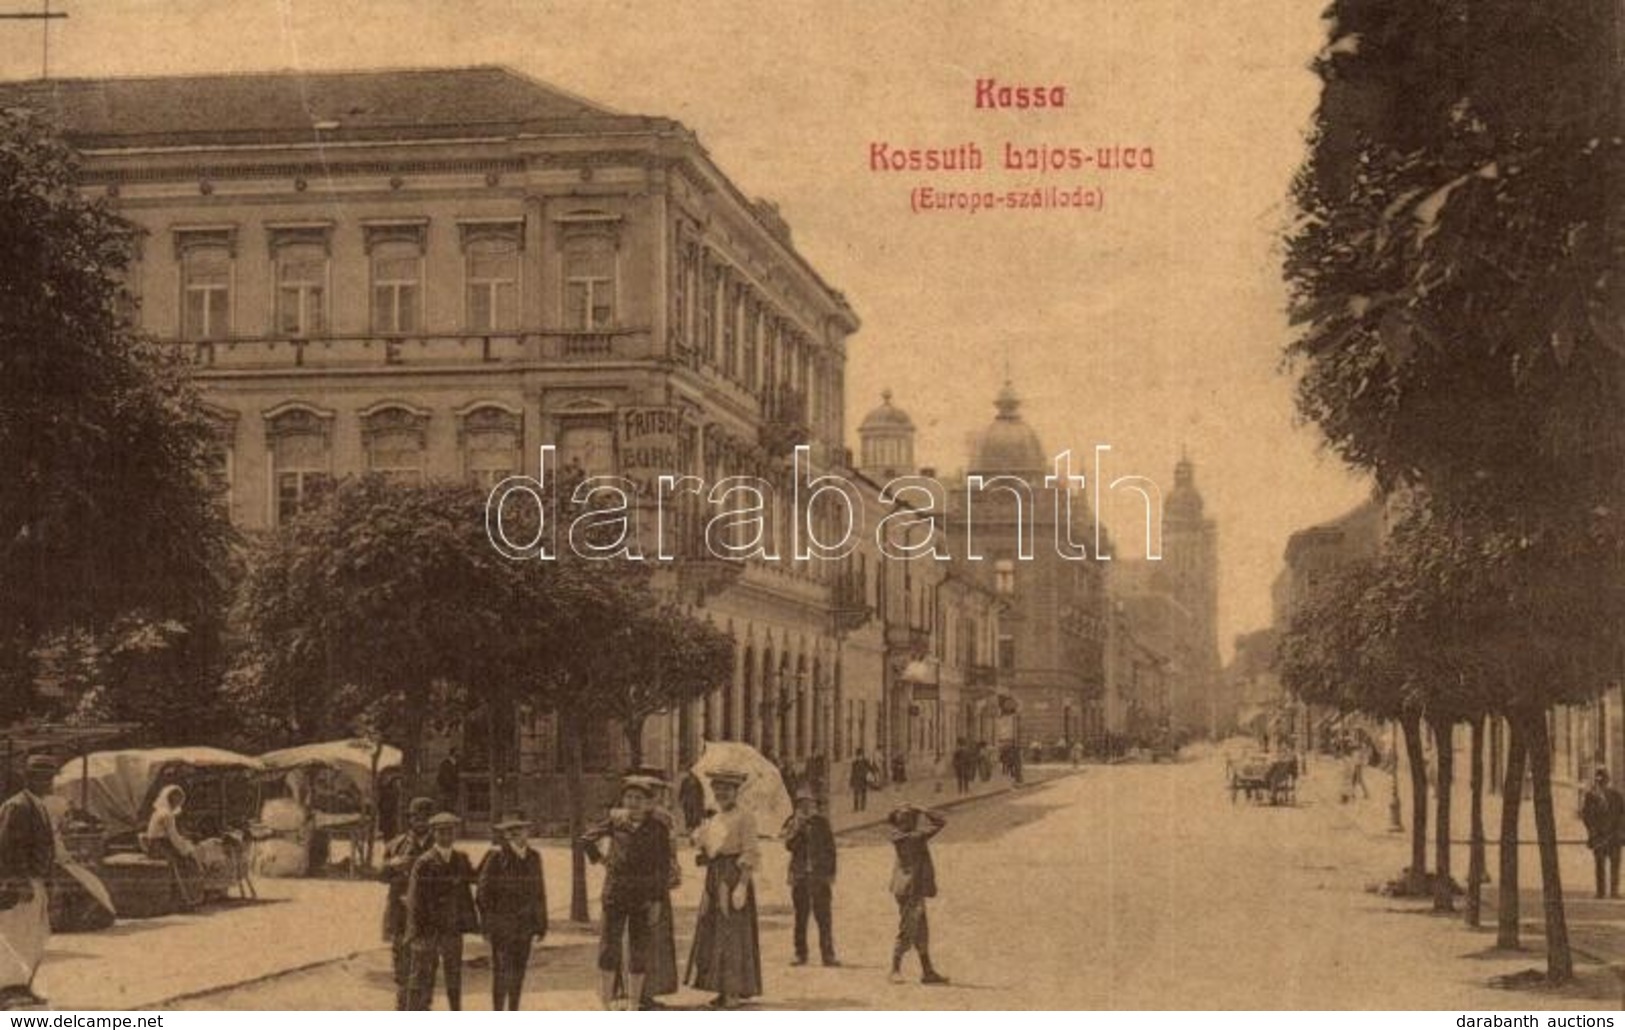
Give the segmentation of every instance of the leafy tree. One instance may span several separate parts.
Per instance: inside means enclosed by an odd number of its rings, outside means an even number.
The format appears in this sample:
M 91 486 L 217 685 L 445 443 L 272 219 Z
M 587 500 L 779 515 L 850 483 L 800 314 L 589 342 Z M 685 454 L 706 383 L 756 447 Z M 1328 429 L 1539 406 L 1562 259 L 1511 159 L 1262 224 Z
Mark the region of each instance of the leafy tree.
M 339 483 L 328 502 L 264 538 L 253 556 L 237 609 L 246 640 L 232 688 L 261 726 L 274 728 L 289 742 L 350 731 L 359 721 L 402 740 L 406 770 L 416 773 L 437 683 L 489 685 L 512 666 L 506 662 L 517 618 L 541 617 L 540 599 L 516 594 L 523 581 L 492 548 L 485 533 L 483 493 L 461 485 L 404 486 L 369 477 Z
M 1473 686 L 1496 690 L 1512 731 L 1514 753 L 1526 753 L 1534 778 L 1551 980 L 1572 976 L 1557 866 L 1544 711 L 1552 704 L 1584 698 L 1601 680 L 1597 641 L 1624 615 L 1617 586 L 1587 593 L 1578 583 L 1621 578 L 1625 433 L 1619 401 L 1625 381 L 1619 276 L 1625 254 L 1613 193 L 1622 174 L 1616 11 L 1604 0 L 1542 5 L 1506 0 L 1339 0 L 1330 8 L 1331 40 L 1318 66 L 1325 83 L 1311 154 L 1294 187 L 1302 215 L 1289 240 L 1287 263 L 1301 332 L 1288 351 L 1299 371 L 1299 405 L 1337 452 L 1387 485 L 1421 485 L 1440 517 L 1471 530 L 1473 575 L 1482 576 L 1478 626 L 1503 633 L 1476 642 L 1507 663 Z
M 202 717 L 211 707 L 206 697 L 218 673 L 218 618 L 228 588 L 221 578 L 231 534 L 205 480 L 211 428 L 182 362 L 165 356 L 134 332 L 123 315 L 120 285 L 133 242 L 131 229 L 102 203 L 78 192 L 76 158 L 45 124 L 26 111 L 0 110 L 0 451 L 5 463 L 0 482 L 0 658 L 0 713 L 14 717 L 26 711 L 40 646 L 48 635 L 66 628 L 123 636 L 112 624 L 123 616 L 180 628 L 165 650 L 174 660 L 166 687 L 197 695 L 204 703 L 152 714 L 166 719 Z

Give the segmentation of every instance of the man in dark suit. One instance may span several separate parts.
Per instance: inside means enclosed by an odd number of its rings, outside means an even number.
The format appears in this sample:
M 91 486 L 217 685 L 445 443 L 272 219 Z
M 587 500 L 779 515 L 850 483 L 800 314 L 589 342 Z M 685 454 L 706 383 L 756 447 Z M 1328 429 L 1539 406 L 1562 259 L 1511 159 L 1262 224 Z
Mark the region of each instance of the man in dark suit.
M 428 823 L 432 836 L 432 845 L 413 865 L 406 896 L 407 938 L 411 947 L 411 1009 L 428 1010 L 432 1004 L 437 966 L 444 965 L 448 1009 L 460 1011 L 463 934 L 478 931 L 478 922 L 471 889 L 475 876 L 469 859 L 454 847 L 459 820 L 455 815 L 443 812 L 432 817 Z
M 428 822 L 435 809 L 432 799 L 420 797 L 411 800 L 408 811 L 408 830 L 388 843 L 385 851 L 382 877 L 388 885 L 383 929 L 385 938 L 391 942 L 397 1010 L 407 1010 L 410 1004 L 411 945 L 406 936 L 407 917 L 405 900 L 412 869 L 418 858 L 432 846 Z
M 50 793 L 58 762 L 41 754 L 26 760 L 24 789 L 0 804 L 0 941 L 8 946 L 0 951 L 0 1008 L 41 1005 L 45 1001 L 32 992 L 32 982 L 49 936 L 49 914 L 46 887 L 52 876 L 55 854 L 55 840 L 50 817 L 42 799 Z
M 949 980 L 934 969 L 930 954 L 926 901 L 938 893 L 929 841 L 945 826 L 945 818 L 938 812 L 907 804 L 894 810 L 889 816 L 896 859 L 891 887 L 899 908 L 899 928 L 893 954 L 891 977 L 892 983 L 903 983 L 902 960 L 909 950 L 916 950 L 922 969 L 922 983 L 929 985 L 947 984 Z
M 544 939 L 548 929 L 548 914 L 540 854 L 527 843 L 529 823 L 515 814 L 498 823 L 494 829 L 502 835 L 502 844 L 495 846 L 480 864 L 476 896 L 482 927 L 491 945 L 493 1010 L 518 1010 L 533 940 Z
M 1595 771 L 1593 786 L 1587 790 L 1582 803 L 1581 815 L 1588 834 L 1588 845 L 1595 854 L 1596 897 L 1619 897 L 1619 871 L 1622 840 L 1625 836 L 1625 799 L 1619 791 L 1610 786 L 1608 772 L 1600 768 Z
M 849 786 L 852 796 L 853 811 L 861 812 L 865 810 L 867 805 L 867 797 L 874 774 L 874 767 L 860 747 L 854 756 L 849 767 Z
M 805 965 L 808 960 L 808 928 L 809 914 L 817 919 L 822 965 L 837 966 L 832 930 L 832 887 L 836 874 L 837 859 L 834 836 L 829 820 L 818 811 L 817 796 L 811 788 L 803 787 L 796 796 L 795 811 L 783 828 L 781 835 L 790 854 L 789 876 L 794 910 L 794 965 Z

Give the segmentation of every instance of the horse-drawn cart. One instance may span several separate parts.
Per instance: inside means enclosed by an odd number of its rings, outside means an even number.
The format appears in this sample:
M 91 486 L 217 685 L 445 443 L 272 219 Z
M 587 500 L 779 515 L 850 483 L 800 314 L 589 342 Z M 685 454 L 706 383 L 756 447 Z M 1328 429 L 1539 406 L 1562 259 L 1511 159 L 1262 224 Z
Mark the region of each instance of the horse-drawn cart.
M 1228 786 L 1234 803 L 1242 796 L 1253 802 L 1267 802 L 1272 805 L 1294 804 L 1298 763 L 1296 756 L 1291 754 L 1254 754 L 1245 757 L 1239 762 L 1231 761 L 1229 765 Z

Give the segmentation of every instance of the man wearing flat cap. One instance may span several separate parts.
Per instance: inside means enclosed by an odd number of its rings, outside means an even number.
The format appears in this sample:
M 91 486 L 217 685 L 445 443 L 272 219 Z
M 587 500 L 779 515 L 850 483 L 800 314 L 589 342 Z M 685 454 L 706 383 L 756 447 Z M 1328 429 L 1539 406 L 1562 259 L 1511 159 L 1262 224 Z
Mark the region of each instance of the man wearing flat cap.
M 455 1011 L 461 1008 L 461 971 L 464 933 L 478 932 L 478 921 L 471 889 L 475 876 L 469 859 L 454 847 L 460 820 L 452 813 L 442 812 L 427 820 L 432 838 L 431 847 L 415 861 L 409 880 L 406 899 L 407 924 L 406 935 L 411 947 L 411 1009 L 424 1010 L 431 1008 L 438 966 L 444 966 L 448 1009 Z
M 794 965 L 805 965 L 808 960 L 808 929 L 809 915 L 816 919 L 819 933 L 822 965 L 839 966 L 835 953 L 832 930 L 832 887 L 836 873 L 836 845 L 830 821 L 819 810 L 818 798 L 812 786 L 804 785 L 796 794 L 794 812 L 781 830 L 781 837 L 790 853 L 788 875 L 794 911 Z
M 44 1004 L 32 990 L 32 981 L 43 956 L 50 929 L 46 886 L 52 875 L 56 843 L 51 818 L 42 800 L 51 790 L 58 763 L 48 756 L 36 755 L 26 760 L 24 788 L 0 805 L 0 942 L 7 946 L 0 950 L 0 1008 Z
M 643 998 L 661 916 L 660 902 L 667 897 L 673 860 L 669 824 L 650 814 L 658 781 L 636 774 L 623 777 L 620 807 L 612 810 L 608 818 L 587 829 L 578 843 L 591 861 L 605 864 L 606 872 L 601 895 L 603 918 L 598 961 L 601 1002 L 606 1009 L 617 1007 L 623 962 L 625 967 L 624 1002 L 628 1007 L 638 1006 Z M 606 840 L 611 848 L 606 856 L 600 848 Z
M 518 1010 L 533 940 L 544 939 L 549 925 L 541 857 L 528 843 L 529 823 L 515 813 L 498 822 L 493 829 L 503 840 L 486 855 L 479 868 L 476 896 L 482 927 L 490 945 L 492 968 L 493 1011 Z
M 408 809 L 408 830 L 386 844 L 381 878 L 388 884 L 383 929 L 385 938 L 391 942 L 397 1011 L 409 1008 L 410 997 L 411 949 L 406 934 L 407 917 L 405 900 L 411 872 L 418 858 L 431 847 L 431 838 L 428 823 L 434 812 L 434 802 L 425 796 L 411 800 Z

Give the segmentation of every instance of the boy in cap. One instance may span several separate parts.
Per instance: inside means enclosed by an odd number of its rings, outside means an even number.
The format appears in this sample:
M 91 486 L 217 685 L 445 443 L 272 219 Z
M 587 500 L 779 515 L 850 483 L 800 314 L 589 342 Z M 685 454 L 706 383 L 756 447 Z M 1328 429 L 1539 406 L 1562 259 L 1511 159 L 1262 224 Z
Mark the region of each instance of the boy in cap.
M 50 794 L 58 763 L 47 755 L 33 755 L 26 760 L 24 788 L 0 805 L 0 943 L 7 946 L 0 950 L 0 1008 L 45 1004 L 32 990 L 33 978 L 43 957 L 50 930 L 46 885 L 52 877 L 56 846 L 51 819 L 42 799 Z
M 661 918 L 660 901 L 666 897 L 673 859 L 669 827 L 666 821 L 650 815 L 655 783 L 647 776 L 631 775 L 623 779 L 621 807 L 582 834 L 579 842 L 589 860 L 607 866 L 602 894 L 603 918 L 598 962 L 601 1002 L 607 1010 L 616 1006 L 616 987 L 624 959 L 627 972 L 625 993 L 629 1005 L 637 1005 L 644 995 L 654 935 Z M 612 848 L 606 857 L 600 849 L 600 842 L 609 840 Z
M 432 846 L 428 822 L 434 811 L 434 802 L 424 796 L 411 800 L 408 810 L 408 829 L 386 845 L 382 878 L 388 884 L 384 917 L 384 935 L 391 943 L 397 1010 L 406 1010 L 410 1003 L 411 946 L 406 936 L 406 894 L 412 869 L 418 858 Z
M 503 840 L 484 857 L 479 869 L 476 899 L 483 928 L 491 948 L 493 1010 L 518 1010 L 533 940 L 543 940 L 549 926 L 540 854 L 528 844 L 529 823 L 517 815 L 511 815 L 493 826 Z
M 475 876 L 468 858 L 454 847 L 460 819 L 444 811 L 427 820 L 432 837 L 431 847 L 413 864 L 406 896 L 407 928 L 405 933 L 411 948 L 411 1009 L 428 1010 L 432 1004 L 437 966 L 444 965 L 448 1009 L 461 1010 L 462 934 L 479 930 L 471 888 Z
M 926 900 L 936 896 L 937 888 L 929 841 L 945 826 L 945 818 L 938 812 L 905 803 L 889 815 L 896 858 L 891 888 L 899 908 L 899 928 L 894 949 L 890 978 L 893 983 L 904 983 L 901 967 L 904 956 L 912 949 L 917 951 L 922 969 L 921 982 L 928 985 L 947 984 L 949 980 L 935 970 L 930 955 Z
M 781 831 L 781 837 L 790 853 L 788 874 L 794 910 L 794 965 L 805 965 L 808 960 L 808 928 L 809 914 L 817 919 L 822 965 L 837 966 L 832 933 L 832 885 L 836 875 L 837 856 L 833 831 L 829 821 L 819 810 L 817 797 L 812 787 L 804 786 L 796 794 L 794 812 Z

